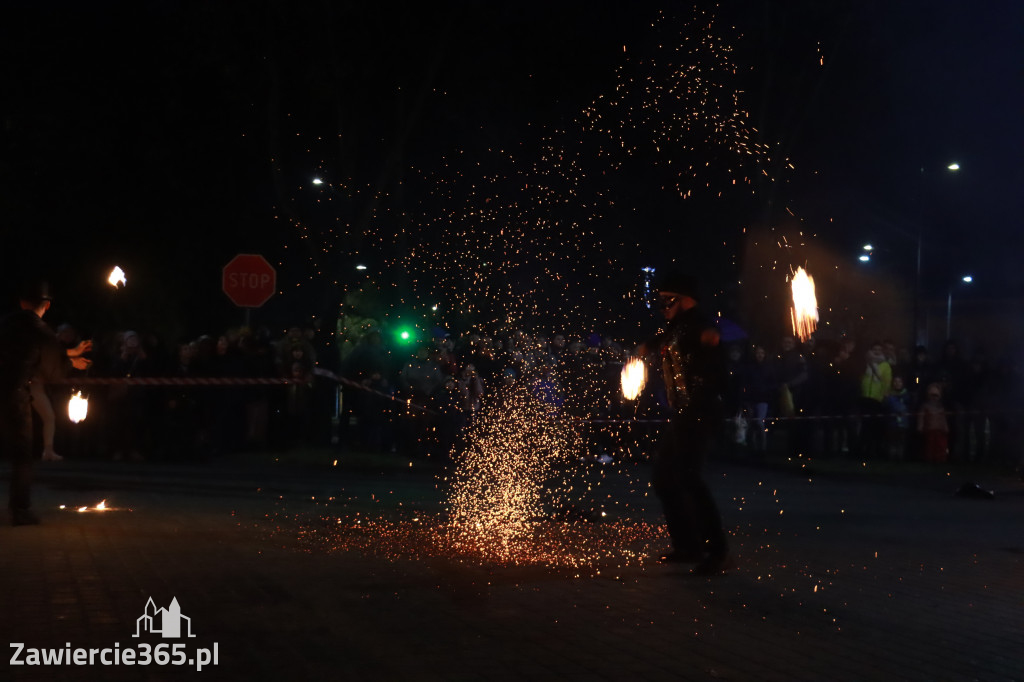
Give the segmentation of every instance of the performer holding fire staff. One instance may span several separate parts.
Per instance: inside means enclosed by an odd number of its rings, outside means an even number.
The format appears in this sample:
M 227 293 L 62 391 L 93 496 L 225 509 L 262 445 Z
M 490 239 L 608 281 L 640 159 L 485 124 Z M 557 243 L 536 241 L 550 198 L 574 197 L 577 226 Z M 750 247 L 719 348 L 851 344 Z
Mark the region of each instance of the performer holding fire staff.
M 91 362 L 81 354 L 91 349 L 91 342 L 85 341 L 76 348 L 65 350 L 42 319 L 52 302 L 46 282 L 35 282 L 24 287 L 19 296 L 20 310 L 0 319 L 0 454 L 11 459 L 11 479 L 9 503 L 12 523 L 17 526 L 40 523 L 31 509 L 32 458 L 32 383 L 40 381 L 48 382 L 62 379 L 70 366 L 85 370 Z
M 719 342 L 720 336 L 712 321 L 698 305 L 699 294 L 696 279 L 681 273 L 671 273 L 659 279 L 657 285 L 660 308 L 668 324 L 664 332 L 639 347 L 638 354 L 660 362 L 668 400 L 673 413 L 661 437 L 658 449 L 653 459 L 653 487 L 661 503 L 672 544 L 672 551 L 660 558 L 664 562 L 695 563 L 694 573 L 698 575 L 719 575 L 733 566 L 718 509 L 702 473 L 705 459 L 713 447 L 724 417 L 721 395 L 725 377 L 725 363 Z

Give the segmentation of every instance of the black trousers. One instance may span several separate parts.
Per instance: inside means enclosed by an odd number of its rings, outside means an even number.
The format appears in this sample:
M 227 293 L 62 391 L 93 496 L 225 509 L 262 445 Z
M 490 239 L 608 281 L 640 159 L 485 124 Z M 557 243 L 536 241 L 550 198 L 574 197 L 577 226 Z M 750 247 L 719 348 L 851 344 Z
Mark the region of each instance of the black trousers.
M 703 478 L 704 463 L 714 444 L 721 420 L 712 415 L 706 416 L 683 413 L 673 417 L 663 432 L 653 464 L 653 488 L 661 503 L 674 550 L 682 552 L 706 551 L 714 557 L 724 557 L 729 550 L 719 511 L 709 488 Z
M 22 396 L 20 391 L 5 395 L 0 400 L 0 456 L 11 460 L 11 475 L 9 505 L 10 509 L 28 509 L 31 505 L 31 487 L 33 475 L 32 447 L 33 443 L 32 420 L 30 401 L 26 390 Z

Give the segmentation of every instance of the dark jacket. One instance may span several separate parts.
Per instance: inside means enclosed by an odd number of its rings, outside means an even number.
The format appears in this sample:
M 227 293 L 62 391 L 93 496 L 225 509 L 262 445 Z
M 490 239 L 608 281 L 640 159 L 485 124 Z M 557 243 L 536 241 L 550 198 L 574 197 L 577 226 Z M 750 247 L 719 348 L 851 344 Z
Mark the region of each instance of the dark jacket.
M 71 366 L 65 351 L 48 326 L 32 310 L 22 310 L 0 318 L 0 392 L 5 400 L 15 396 L 24 401 L 28 401 L 28 388 L 31 381 L 38 377 L 47 382 L 59 381 L 65 377 Z
M 701 342 L 703 332 L 715 329 L 714 324 L 697 306 L 676 315 L 670 322 L 666 331 L 657 337 L 648 347 L 656 345 L 660 352 L 662 370 L 668 401 L 673 410 L 678 413 L 685 411 L 696 412 L 704 417 L 721 412 L 721 395 L 725 382 L 725 359 L 720 344 L 709 345 Z

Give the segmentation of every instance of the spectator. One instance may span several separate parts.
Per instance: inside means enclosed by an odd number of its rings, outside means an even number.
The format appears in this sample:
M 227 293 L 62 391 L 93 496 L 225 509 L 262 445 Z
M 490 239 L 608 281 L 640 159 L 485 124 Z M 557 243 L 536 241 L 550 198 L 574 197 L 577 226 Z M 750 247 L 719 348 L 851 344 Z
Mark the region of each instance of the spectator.
M 779 382 L 779 414 L 785 419 L 783 423 L 788 437 L 789 450 L 794 454 L 801 455 L 805 453 L 809 444 L 808 435 L 810 431 L 802 413 L 806 405 L 806 386 L 809 376 L 806 359 L 797 347 L 795 337 L 785 335 L 780 342 L 780 352 L 776 364 Z
M 471 363 L 467 363 L 460 373 L 457 383 L 459 393 L 461 397 L 461 409 L 468 423 L 481 408 L 484 394 L 484 383 L 477 373 L 475 366 Z
M 964 458 L 965 448 L 964 398 L 966 391 L 968 368 L 960 353 L 957 343 L 952 340 L 947 340 L 943 347 L 942 355 L 935 367 L 933 381 L 940 383 L 945 407 L 949 417 L 948 426 L 948 449 L 951 458 Z
M 888 395 L 892 385 L 892 371 L 886 360 L 882 344 L 877 342 L 871 345 L 865 356 L 864 367 L 861 377 L 860 400 L 861 431 L 859 442 L 859 451 L 861 456 L 867 458 L 880 456 L 884 445 L 885 427 L 883 404 Z
M 774 364 L 768 357 L 765 347 L 761 345 L 755 345 L 751 362 L 744 364 L 741 373 L 740 387 L 744 410 L 749 419 L 748 438 L 754 452 L 761 455 L 767 452 L 767 436 L 766 419 L 769 413 L 769 407 L 778 392 L 778 381 Z
M 296 443 L 309 444 L 310 438 L 312 413 L 313 375 L 311 367 L 301 360 L 294 360 L 291 365 L 290 382 L 287 386 L 286 413 L 286 431 L 289 443 Z
M 381 371 L 374 371 L 366 378 L 362 379 L 361 383 L 368 391 L 362 392 L 361 409 L 358 415 L 359 422 L 362 428 L 362 443 L 373 452 L 395 451 L 393 434 L 389 426 L 392 420 L 392 412 L 394 387 Z
M 401 370 L 399 383 L 403 396 L 415 404 L 424 407 L 429 405 L 433 397 L 442 385 L 444 380 L 444 375 L 435 355 L 426 347 L 421 347 L 411 361 Z M 421 455 L 427 454 L 428 446 L 428 436 L 434 425 L 431 414 L 415 409 L 403 423 L 403 449 L 408 452 L 414 452 Z
M 126 385 L 111 386 L 109 403 L 112 420 L 110 426 L 113 455 L 113 460 L 119 460 L 126 456 L 130 459 L 138 461 L 144 459 L 142 452 L 147 443 L 147 425 L 152 424 L 149 406 L 149 394 L 135 390 Z M 144 377 L 152 375 L 148 353 L 142 346 L 140 335 L 133 331 L 125 331 L 121 338 L 120 352 L 112 364 L 111 371 L 112 376 L 122 378 Z
M 904 384 L 903 378 L 898 375 L 892 378 L 891 388 L 884 401 L 884 411 L 888 415 L 886 439 L 888 458 L 902 461 L 906 457 L 907 437 L 911 407 L 911 395 Z
M 925 395 L 925 400 L 919 411 L 917 428 L 923 438 L 923 456 L 926 461 L 938 463 L 946 463 L 948 456 L 948 444 L 949 426 L 939 383 L 934 382 L 928 385 Z

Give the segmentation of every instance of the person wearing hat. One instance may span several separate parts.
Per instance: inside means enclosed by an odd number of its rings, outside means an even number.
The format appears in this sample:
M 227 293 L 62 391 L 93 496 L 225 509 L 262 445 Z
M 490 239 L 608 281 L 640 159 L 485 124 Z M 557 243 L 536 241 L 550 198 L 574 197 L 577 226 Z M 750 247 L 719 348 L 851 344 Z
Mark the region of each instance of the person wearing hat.
M 75 348 L 65 350 L 50 329 L 41 319 L 52 303 L 46 282 L 34 282 L 24 286 L 19 295 L 20 309 L 0 319 L 0 453 L 11 459 L 11 480 L 9 502 L 11 521 L 14 525 L 36 524 L 40 521 L 31 509 L 32 455 L 32 383 L 54 381 L 63 378 L 68 368 L 86 369 L 91 362 L 81 355 L 92 346 L 87 341 Z
M 719 511 L 708 486 L 702 476 L 704 461 L 712 448 L 724 416 L 721 393 L 724 386 L 725 368 L 718 332 L 713 322 L 698 305 L 699 295 L 696 279 L 684 274 L 671 272 L 657 281 L 659 307 L 667 323 L 665 331 L 638 348 L 639 354 L 658 361 L 661 367 L 668 401 L 673 413 L 654 456 L 652 485 L 661 503 L 673 550 L 661 557 L 661 561 L 672 563 L 695 563 L 694 574 L 711 576 L 723 573 L 732 565 Z

